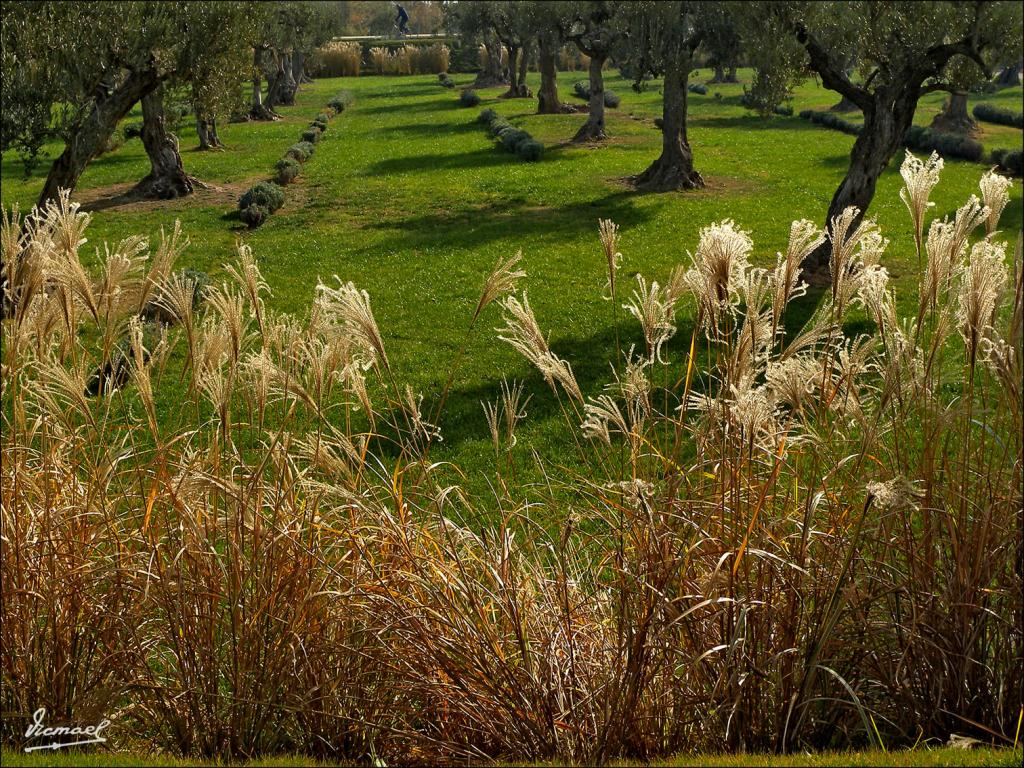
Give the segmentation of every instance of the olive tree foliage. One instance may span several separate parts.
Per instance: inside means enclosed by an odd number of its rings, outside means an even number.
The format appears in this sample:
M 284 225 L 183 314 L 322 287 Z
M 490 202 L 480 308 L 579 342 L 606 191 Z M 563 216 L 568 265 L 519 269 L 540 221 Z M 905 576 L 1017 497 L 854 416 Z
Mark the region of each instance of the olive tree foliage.
M 1021 55 L 1022 5 L 1012 0 L 979 0 L 975 2 L 900 1 L 870 2 L 764 2 L 738 3 L 734 9 L 741 23 L 747 51 L 765 88 L 784 89 L 813 71 L 827 87 L 854 103 L 864 113 L 864 126 L 853 147 L 847 172 L 833 197 L 826 216 L 826 225 L 845 208 L 856 205 L 862 217 L 870 205 L 878 179 L 902 144 L 904 135 L 912 122 L 919 99 L 928 92 L 961 90 L 973 82 L 991 78 L 993 66 Z M 810 267 L 826 267 L 829 254 L 827 243 L 808 257 Z M 856 70 L 851 74 L 845 66 L 856 61 Z
M 481 68 L 474 83 L 474 87 L 480 88 L 509 83 L 509 79 L 501 64 L 502 42 L 495 31 L 498 3 L 491 0 L 462 0 L 445 4 L 444 11 L 447 26 L 458 33 L 465 43 L 479 42 L 485 47 L 486 55 L 481 62 Z
M 38 202 L 56 199 L 60 188 L 74 189 L 87 164 L 105 149 L 120 120 L 141 100 L 148 129 L 143 137 L 153 168 L 144 191 L 167 195 L 182 187 L 180 178 L 151 186 L 165 170 L 175 176 L 183 175 L 176 140 L 167 134 L 162 119 L 162 95 L 171 84 L 188 84 L 233 87 L 234 83 L 221 72 L 203 68 L 208 56 L 227 45 L 244 46 L 251 15 L 246 2 L 112 2 L 99 3 L 47 2 L 6 3 L 0 6 L 3 56 L 0 86 L 3 90 L 2 149 L 14 149 L 33 160 L 46 140 L 59 139 L 65 147 L 51 165 Z
M 305 61 L 314 49 L 324 44 L 341 31 L 344 17 L 337 2 L 316 2 L 312 0 L 290 0 L 283 2 L 268 3 L 259 11 L 259 35 L 253 45 L 254 74 L 251 116 L 256 119 L 271 119 L 276 116 L 273 111 L 276 106 L 294 104 L 295 94 L 304 77 Z M 267 80 L 267 94 L 265 102 L 259 89 L 262 77 Z

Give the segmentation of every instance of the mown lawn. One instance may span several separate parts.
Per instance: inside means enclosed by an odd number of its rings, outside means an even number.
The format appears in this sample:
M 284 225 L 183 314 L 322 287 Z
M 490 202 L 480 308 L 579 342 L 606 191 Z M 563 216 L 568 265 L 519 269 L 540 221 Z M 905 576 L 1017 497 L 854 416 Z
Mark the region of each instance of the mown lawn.
M 607 85 L 622 97 L 621 108 L 608 112 L 609 142 L 581 148 L 567 144 L 584 115 L 537 116 L 534 100 L 499 100 L 500 89 L 485 90 L 480 108 L 460 108 L 457 91 L 442 89 L 434 76 L 350 78 L 318 81 L 304 88 L 283 121 L 222 126 L 227 152 L 197 153 L 194 130 L 185 126 L 180 135 L 186 169 L 216 187 L 195 198 L 156 204 L 117 204 L 116 195 L 149 171 L 140 140 L 131 140 L 87 168 L 76 196 L 96 207 L 88 248 L 137 232 L 155 236 L 179 218 L 192 242 L 181 263 L 220 277 L 239 237 L 252 245 L 273 292 L 272 308 L 304 315 L 318 278 L 351 280 L 368 291 L 398 379 L 426 396 L 424 411 L 432 410 L 464 339 L 482 279 L 497 259 L 521 251 L 528 276 L 522 283 L 556 353 L 570 360 L 585 393 L 595 393 L 610 380 L 617 333 L 623 348 L 643 345 L 640 326 L 602 297 L 606 269 L 597 236 L 597 219 L 610 217 L 622 227 L 623 299 L 636 272 L 662 282 L 696 245 L 701 226 L 729 217 L 754 234 L 756 263 L 768 265 L 785 245 L 792 219 L 820 221 L 843 174 L 854 138 L 792 118 L 761 119 L 738 105 L 743 85 L 711 85 L 707 96 L 690 95 L 690 137 L 698 167 L 709 184 L 704 191 L 658 195 L 633 193 L 621 180 L 644 169 L 660 152 L 660 136 L 651 119 L 661 112 L 657 81 L 638 95 L 613 71 Z M 496 340 L 497 307 L 491 307 L 471 338 L 441 421 L 445 441 L 431 458 L 455 463 L 465 474 L 461 482 L 477 494 L 490 495 L 495 463 L 480 401 L 496 397 L 502 376 L 524 380 L 533 396 L 519 433 L 513 494 L 519 500 L 528 484 L 541 478 L 531 457 L 534 450 L 551 468 L 576 468 L 575 441 L 556 400 L 539 375 L 508 346 Z M 343 88 L 355 93 L 355 106 L 333 120 L 318 149 L 288 193 L 286 206 L 257 231 L 247 232 L 231 214 L 236 196 L 253 182 L 270 176 L 274 164 L 331 96 Z M 891 243 L 886 261 L 906 314 L 918 288 L 909 217 L 900 198 L 899 158 L 881 180 L 872 210 Z M 523 163 L 497 146 L 475 119 L 488 105 L 534 135 L 547 149 L 541 163 Z M 976 188 L 987 166 L 952 160 L 933 196 L 936 216 L 951 214 Z M 26 180 L 16 156 L 7 152 L 2 161 L 2 205 L 30 206 L 42 184 L 45 162 Z M 798 90 L 793 109 L 829 107 L 838 97 L 810 82 Z M 690 336 L 688 304 L 678 311 L 680 328 L 667 350 L 681 373 Z M 1021 130 L 984 125 L 984 146 L 1021 146 Z M 1018 181 L 1001 227 L 1011 232 L 1021 229 L 1022 199 Z M 1019 109 L 1021 87 L 982 98 Z M 562 73 L 562 99 L 576 104 L 571 85 L 585 73 Z M 942 100 L 935 93 L 924 101 L 918 121 L 927 122 Z M 172 385 L 159 393 L 165 412 L 172 413 L 177 396 Z M 472 75 L 455 75 L 459 87 L 471 83 Z
M 984 748 L 972 750 L 949 748 L 925 749 L 918 750 L 845 752 L 781 756 L 749 755 L 723 755 L 683 756 L 647 764 L 651 766 L 729 766 L 753 766 L 767 768 L 831 766 L 1020 766 L 1022 757 L 1021 750 Z M 201 766 L 240 765 L 265 768 L 288 768 L 292 766 L 325 765 L 306 758 L 285 756 L 240 763 L 188 760 L 162 756 L 152 756 L 141 752 L 41 753 L 29 754 L 5 750 L 2 755 L 3 764 L 12 768 L 91 766 Z M 617 766 L 640 765 L 636 763 L 613 762 Z

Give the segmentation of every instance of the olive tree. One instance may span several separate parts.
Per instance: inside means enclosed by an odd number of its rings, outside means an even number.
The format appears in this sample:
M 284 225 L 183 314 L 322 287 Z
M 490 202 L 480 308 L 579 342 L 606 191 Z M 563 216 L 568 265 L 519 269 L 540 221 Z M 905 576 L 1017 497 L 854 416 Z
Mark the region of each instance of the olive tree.
M 900 1 L 880 2 L 758 2 L 739 4 L 747 50 L 756 67 L 765 71 L 792 58 L 778 55 L 780 47 L 794 52 L 801 66 L 791 68 L 787 76 L 798 79 L 808 70 L 818 74 L 823 85 L 853 102 L 864 114 L 863 129 L 853 145 L 847 172 L 827 208 L 826 225 L 849 205 L 858 207 L 861 218 L 871 203 L 878 179 L 901 146 L 921 97 L 929 92 L 960 90 L 971 80 L 991 79 L 993 65 L 1017 58 L 1021 49 L 1021 3 L 1010 0 L 980 0 L 976 2 Z M 810 267 L 827 266 L 829 252 L 827 244 L 808 257 Z M 856 77 L 850 75 L 844 64 L 857 61 Z
M 582 0 L 572 5 L 568 37 L 590 60 L 588 70 L 590 94 L 588 108 L 588 119 L 573 138 L 573 142 L 598 141 L 607 138 L 605 129 L 603 68 L 622 36 L 622 12 L 626 4 L 604 0 Z
M 0 80 L 3 90 L 3 148 L 14 147 L 31 155 L 47 137 L 56 137 L 64 141 L 64 149 L 51 165 L 39 199 L 40 204 L 57 197 L 59 189 L 74 189 L 87 164 L 104 151 L 120 120 L 141 100 L 144 114 L 143 142 L 151 163 L 151 173 L 139 184 L 141 194 L 167 196 L 191 192 L 191 183 L 184 173 L 176 139 L 167 132 L 163 111 L 163 94 L 171 83 L 186 83 L 205 71 L 217 82 L 228 83 L 225 73 L 202 68 L 207 56 L 225 46 L 244 46 L 253 3 L 220 1 L 207 3 L 173 2 L 154 3 L 136 2 L 81 3 L 75 2 L 34 2 L 2 5 L 3 65 Z

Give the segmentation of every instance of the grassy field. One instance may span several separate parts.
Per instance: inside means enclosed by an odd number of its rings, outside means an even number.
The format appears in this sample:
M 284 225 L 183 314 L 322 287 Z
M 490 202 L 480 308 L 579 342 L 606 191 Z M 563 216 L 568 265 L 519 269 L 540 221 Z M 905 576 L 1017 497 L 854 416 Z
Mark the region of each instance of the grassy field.
M 947 748 L 921 749 L 887 752 L 877 751 L 825 753 L 817 755 L 763 756 L 740 755 L 680 756 L 669 760 L 652 762 L 651 766 L 755 766 L 767 768 L 826 766 L 1015 766 L 1021 763 L 1021 750 L 983 748 L 974 750 Z M 2 764 L 16 768 L 91 766 L 174 766 L 237 765 L 265 768 L 289 768 L 293 766 L 320 765 L 307 758 L 276 757 L 241 763 L 205 762 L 146 755 L 137 752 L 127 753 L 96 752 L 92 753 L 38 753 L 30 755 L 4 750 Z M 612 765 L 636 765 L 632 763 L 616 762 Z
M 134 139 L 89 165 L 74 196 L 95 210 L 89 247 L 136 232 L 154 237 L 179 218 L 192 243 L 180 263 L 220 276 L 240 237 L 252 245 L 273 293 L 272 308 L 304 315 L 318 278 L 328 281 L 336 274 L 368 291 L 394 367 L 430 403 L 435 402 L 464 338 L 483 277 L 497 260 L 521 250 L 528 277 L 522 282 L 556 353 L 570 360 L 584 391 L 594 393 L 610 380 L 617 334 L 624 348 L 643 343 L 639 325 L 601 297 L 606 272 L 597 235 L 598 218 L 610 218 L 620 224 L 624 287 L 637 272 L 662 282 L 696 245 L 700 226 L 729 217 L 753 233 L 756 263 L 766 266 L 785 245 L 790 222 L 801 217 L 820 222 L 845 169 L 853 138 L 794 118 L 761 119 L 738 105 L 743 85 L 711 85 L 707 96 L 690 95 L 690 140 L 708 188 L 698 192 L 642 196 L 631 191 L 621 180 L 644 169 L 660 152 L 660 135 L 651 120 L 661 112 L 658 82 L 637 95 L 619 75 L 609 72 L 608 86 L 622 96 L 622 106 L 607 115 L 611 140 L 597 147 L 568 144 L 583 115 L 537 116 L 534 100 L 499 100 L 500 89 L 485 90 L 480 108 L 460 108 L 456 92 L 440 87 L 433 76 L 353 78 L 317 81 L 301 90 L 295 107 L 282 109 L 283 121 L 222 126 L 227 152 L 195 152 L 195 132 L 187 126 L 180 132 L 186 169 L 214 187 L 190 199 L 155 203 L 125 203 L 117 197 L 149 170 L 140 140 Z M 471 337 L 442 419 L 443 443 L 433 456 L 461 467 L 468 489 L 488 495 L 494 460 L 480 401 L 495 397 L 502 376 L 524 380 L 532 396 L 515 451 L 520 486 L 539 478 L 530 451 L 552 464 L 573 466 L 572 442 L 556 400 L 537 374 L 491 331 L 500 319 L 492 307 Z M 248 233 L 231 214 L 238 195 L 252 183 L 269 176 L 275 162 L 334 93 L 344 88 L 355 93 L 356 105 L 333 120 L 316 153 L 287 194 L 286 205 L 261 228 Z M 896 160 L 881 180 L 871 211 L 892 243 L 885 261 L 902 300 L 916 298 L 917 275 L 909 218 L 897 192 L 902 184 Z M 534 135 L 546 149 L 542 163 L 523 163 L 496 145 L 475 118 L 488 105 Z M 950 214 L 973 192 L 986 166 L 952 160 L 932 196 L 937 216 Z M 2 158 L 3 205 L 31 206 L 40 188 L 46 163 L 25 180 L 19 161 L 10 152 Z M 796 92 L 793 109 L 825 108 L 838 98 L 810 81 Z M 1021 146 L 1021 130 L 984 124 L 984 147 Z M 681 366 L 690 334 L 683 305 L 669 352 Z M 1004 230 L 1020 230 L 1023 215 L 1019 183 L 1001 220 Z M 1020 103 L 1021 87 L 981 97 L 1010 108 Z M 917 121 L 928 123 L 943 98 L 936 93 L 924 98 Z M 576 103 L 571 87 L 584 73 L 562 73 L 562 99 Z M 176 399 L 172 386 L 158 395 L 169 411 Z M 470 84 L 472 76 L 456 75 L 458 86 Z

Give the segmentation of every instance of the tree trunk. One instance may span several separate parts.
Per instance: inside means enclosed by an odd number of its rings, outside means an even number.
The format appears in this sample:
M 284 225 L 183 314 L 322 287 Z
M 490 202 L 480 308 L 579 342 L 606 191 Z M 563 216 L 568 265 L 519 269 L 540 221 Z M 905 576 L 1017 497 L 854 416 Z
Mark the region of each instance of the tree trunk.
M 730 83 L 738 83 L 737 74 L 737 69 L 735 65 L 729 67 L 727 76 L 725 82 Z
M 724 68 L 721 64 L 715 64 L 713 70 L 714 68 L 714 74 L 712 78 L 709 82 L 712 83 L 720 83 L 725 82 L 726 78 Z
M 520 50 L 520 46 L 512 43 L 506 43 L 505 46 L 508 53 L 508 72 L 509 88 L 506 93 L 502 94 L 501 98 L 517 98 L 519 95 L 519 86 L 517 64 Z
M 849 206 L 856 206 L 860 212 L 854 225 L 859 225 L 873 198 L 877 181 L 903 143 L 903 138 L 913 119 L 919 95 L 917 84 L 896 92 L 880 89 L 874 94 L 870 107 L 864 114 L 864 127 L 854 144 L 847 173 L 834 195 L 828 210 L 825 225 L 830 230 L 832 220 Z M 805 258 L 804 268 L 817 273 L 819 285 L 827 274 L 830 252 L 830 247 L 827 241 Z
M 306 76 L 304 68 L 306 56 L 304 52 L 297 50 L 292 54 L 291 67 L 292 77 L 296 85 L 296 91 L 299 85 L 312 81 Z
M 830 111 L 844 113 L 848 112 L 859 111 L 859 107 L 851 100 L 844 95 L 841 100 L 830 108 Z
M 557 45 L 551 35 L 541 34 L 539 44 L 539 66 L 541 81 L 538 97 L 538 114 L 557 114 L 562 112 L 562 106 L 559 100 L 557 88 Z
M 704 187 L 704 181 L 699 172 L 694 169 L 692 152 L 688 144 L 687 131 L 687 103 L 688 67 L 682 63 L 676 63 L 666 70 L 664 82 L 663 115 L 662 121 L 663 133 L 663 148 L 661 156 L 633 181 L 639 190 L 658 192 L 700 188 Z
M 487 55 L 480 72 L 478 74 L 474 83 L 474 88 L 484 88 L 502 84 L 507 82 L 502 73 L 501 60 L 501 44 L 492 34 L 485 34 L 484 39 L 484 45 Z
M 530 51 L 530 47 L 528 41 L 522 45 L 519 67 L 519 75 L 518 80 L 519 92 L 519 96 L 523 98 L 529 98 L 533 95 L 529 90 L 527 84 L 527 74 Z
M 573 138 L 573 142 L 598 141 L 606 139 L 604 112 L 604 87 L 602 70 L 607 54 L 595 52 L 590 54 L 589 73 L 589 81 L 590 91 L 588 120 L 579 130 Z
M 271 110 L 280 105 L 289 106 L 294 105 L 296 84 L 292 75 L 291 54 L 287 53 L 281 54 L 274 53 L 277 69 L 269 85 L 266 103 Z
M 262 77 L 261 60 L 262 49 L 254 46 L 254 54 L 252 88 L 250 111 L 250 118 L 254 120 L 266 121 L 279 119 L 279 116 L 263 102 L 261 86 Z
M 933 120 L 931 128 L 940 132 L 969 135 L 977 133 L 978 125 L 970 116 L 967 111 L 967 103 L 968 95 L 966 91 L 956 91 L 951 93 L 942 111 Z
M 1003 68 L 998 75 L 995 81 L 996 85 L 1003 87 L 1013 87 L 1021 84 L 1021 75 L 1022 65 L 1019 63 L 1015 65 L 1008 65 Z
M 151 172 L 136 187 L 136 192 L 145 197 L 168 199 L 186 196 L 194 191 L 193 180 L 184 172 L 177 139 L 172 133 L 167 133 L 163 105 L 163 88 L 157 88 L 142 97 L 143 124 L 141 138 L 151 164 Z
M 207 119 L 197 118 L 196 128 L 200 144 L 199 149 L 203 151 L 223 148 L 223 145 L 219 139 L 215 118 Z
M 64 150 L 51 166 L 37 203 L 42 208 L 48 201 L 58 199 L 60 189 L 74 190 L 82 173 L 89 162 L 101 153 L 120 121 L 143 96 L 158 87 L 160 81 L 155 69 L 149 68 L 142 71 L 132 71 L 118 87 L 102 91 L 96 98 L 91 108 L 74 128 Z

